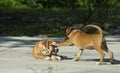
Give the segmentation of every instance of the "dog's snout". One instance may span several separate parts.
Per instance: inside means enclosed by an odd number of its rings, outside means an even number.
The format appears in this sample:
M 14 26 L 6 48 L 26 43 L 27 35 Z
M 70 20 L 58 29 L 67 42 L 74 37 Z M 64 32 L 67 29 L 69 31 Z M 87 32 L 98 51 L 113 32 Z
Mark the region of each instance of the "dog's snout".
M 57 54 L 59 50 L 57 47 L 57 49 L 55 48 L 52 52 L 53 54 Z
M 55 50 L 56 54 L 59 50 L 57 47 Z

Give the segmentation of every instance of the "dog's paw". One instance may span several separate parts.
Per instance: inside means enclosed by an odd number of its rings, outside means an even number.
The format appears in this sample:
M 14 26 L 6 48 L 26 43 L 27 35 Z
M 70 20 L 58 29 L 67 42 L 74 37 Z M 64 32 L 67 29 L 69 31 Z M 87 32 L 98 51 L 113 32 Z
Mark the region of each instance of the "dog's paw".
M 58 46 L 56 42 L 53 42 L 52 45 L 54 46 Z
M 56 56 L 57 60 L 61 60 L 62 58 L 58 56 L 57 57 Z
M 56 45 L 56 42 L 53 42 L 52 45 Z
M 78 57 L 74 57 L 73 60 L 74 61 L 79 61 L 79 58 Z
M 50 60 L 50 57 L 46 57 L 45 60 L 48 61 Z
M 105 62 L 101 62 L 103 63 L 97 62 L 95 63 L 98 65 L 105 65 L 107 63 Z
M 101 65 L 101 63 L 100 62 L 96 62 L 97 65 Z
M 44 55 L 46 55 L 47 52 L 45 51 L 40 52 Z

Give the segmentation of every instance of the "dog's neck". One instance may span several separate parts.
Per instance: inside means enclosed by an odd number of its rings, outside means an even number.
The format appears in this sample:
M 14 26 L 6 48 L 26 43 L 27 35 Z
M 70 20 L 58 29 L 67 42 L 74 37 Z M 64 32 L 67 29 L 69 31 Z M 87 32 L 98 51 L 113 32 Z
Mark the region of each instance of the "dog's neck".
M 71 30 L 70 28 L 70 30 L 66 35 L 68 36 L 74 29 L 73 27 Z
M 66 36 L 65 40 L 69 39 L 69 38 L 72 34 L 73 33 L 79 30 L 71 29 L 67 35 Z

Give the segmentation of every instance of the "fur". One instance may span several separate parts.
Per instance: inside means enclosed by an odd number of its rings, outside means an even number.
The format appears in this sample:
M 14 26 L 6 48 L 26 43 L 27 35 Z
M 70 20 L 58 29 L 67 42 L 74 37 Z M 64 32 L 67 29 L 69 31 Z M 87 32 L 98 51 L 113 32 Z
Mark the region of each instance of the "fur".
M 84 49 L 95 49 L 100 55 L 100 59 L 99 63 L 96 63 L 100 65 L 101 65 L 103 61 L 104 57 L 105 56 L 104 51 L 108 53 L 110 57 L 110 59 L 111 65 L 113 63 L 114 59 L 113 52 L 109 50 L 106 44 L 106 41 L 104 37 L 103 38 L 103 33 L 101 28 L 99 26 L 91 24 L 92 25 L 88 25 L 84 27 L 83 28 L 83 29 L 90 28 L 88 27 L 96 28 L 99 32 L 99 34 L 88 34 L 80 30 L 74 29 L 72 27 L 68 27 L 66 30 L 66 35 L 67 39 L 63 42 L 59 43 L 55 43 L 52 45 L 59 46 L 66 46 L 72 44 L 73 44 L 78 47 L 79 47 L 80 50 L 78 52 L 73 59 L 74 61 L 78 61 L 80 58 Z

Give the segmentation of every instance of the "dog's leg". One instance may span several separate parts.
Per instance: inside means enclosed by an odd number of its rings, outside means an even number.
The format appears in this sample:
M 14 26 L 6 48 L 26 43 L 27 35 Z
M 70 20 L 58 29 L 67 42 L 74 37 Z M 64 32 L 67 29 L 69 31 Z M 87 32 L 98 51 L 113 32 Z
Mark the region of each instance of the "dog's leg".
M 34 54 L 34 56 L 37 60 L 38 59 L 50 60 L 50 57 L 42 54 Z
M 53 42 L 52 45 L 57 46 L 67 46 L 73 43 L 72 42 L 70 39 L 67 39 L 66 41 L 59 43 Z
M 74 61 L 78 61 L 80 58 L 83 52 L 83 48 L 82 50 L 81 48 L 73 59 Z
M 113 52 L 108 49 L 105 39 L 103 39 L 102 45 L 102 49 L 109 54 L 110 58 L 110 61 L 112 65 L 114 61 L 114 57 Z
M 100 54 L 100 61 L 97 63 L 96 64 L 102 65 L 103 59 L 104 59 L 104 55 L 105 55 L 103 51 L 99 46 L 95 46 L 96 51 Z
M 113 52 L 109 50 L 108 49 L 108 53 L 110 57 L 110 63 L 113 64 L 114 63 L 114 59 Z
M 48 60 L 46 61 L 50 60 L 50 57 L 42 54 L 39 56 L 41 59 Z
M 104 49 L 104 51 L 108 53 L 110 57 L 110 63 L 113 64 L 114 62 L 114 56 L 113 52 L 108 49 Z

